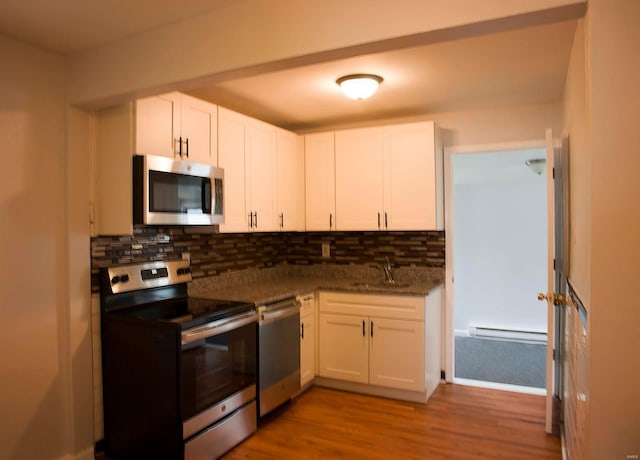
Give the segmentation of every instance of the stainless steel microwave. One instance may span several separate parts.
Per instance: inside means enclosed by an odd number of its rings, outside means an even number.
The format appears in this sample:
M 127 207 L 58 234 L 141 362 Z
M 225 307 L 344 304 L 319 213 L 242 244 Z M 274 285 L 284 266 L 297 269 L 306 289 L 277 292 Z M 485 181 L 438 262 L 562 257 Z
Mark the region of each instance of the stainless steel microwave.
M 223 188 L 224 170 L 210 165 L 177 160 L 162 156 L 146 155 L 134 155 L 133 160 L 133 221 L 135 225 L 210 225 L 224 223 L 224 205 Z

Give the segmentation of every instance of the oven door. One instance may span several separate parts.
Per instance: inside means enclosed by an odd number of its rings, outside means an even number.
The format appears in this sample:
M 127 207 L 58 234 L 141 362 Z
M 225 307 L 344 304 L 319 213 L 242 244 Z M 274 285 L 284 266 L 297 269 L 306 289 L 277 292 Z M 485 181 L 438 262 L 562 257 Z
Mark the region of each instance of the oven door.
M 255 312 L 216 322 L 182 333 L 181 371 L 182 375 L 182 409 L 185 438 L 201 430 L 255 398 L 255 390 L 257 369 L 256 322 L 257 316 Z

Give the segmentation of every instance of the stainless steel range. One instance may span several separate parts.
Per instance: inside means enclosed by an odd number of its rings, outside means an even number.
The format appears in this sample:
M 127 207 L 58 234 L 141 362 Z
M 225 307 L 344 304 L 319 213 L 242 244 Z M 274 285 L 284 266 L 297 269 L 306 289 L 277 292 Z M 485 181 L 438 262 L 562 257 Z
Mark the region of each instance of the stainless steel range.
M 253 433 L 257 424 L 256 393 L 257 369 L 257 313 L 253 304 L 187 297 L 187 283 L 192 279 L 188 261 L 171 261 L 113 267 L 101 271 L 101 308 L 105 449 L 108 456 L 115 459 L 178 459 L 195 460 L 216 458 Z

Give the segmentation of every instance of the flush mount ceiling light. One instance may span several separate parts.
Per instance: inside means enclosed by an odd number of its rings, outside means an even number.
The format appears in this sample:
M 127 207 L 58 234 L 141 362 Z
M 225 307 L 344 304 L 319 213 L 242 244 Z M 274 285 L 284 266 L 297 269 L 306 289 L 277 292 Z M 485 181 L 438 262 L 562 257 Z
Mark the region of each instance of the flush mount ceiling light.
M 544 172 L 546 165 L 546 159 L 542 158 L 539 158 L 535 159 L 531 159 L 526 161 L 525 163 L 535 174 L 540 175 Z
M 355 74 L 342 77 L 335 81 L 341 88 L 344 94 L 348 97 L 355 100 L 368 98 L 375 93 L 379 85 L 383 80 L 380 76 L 369 74 Z

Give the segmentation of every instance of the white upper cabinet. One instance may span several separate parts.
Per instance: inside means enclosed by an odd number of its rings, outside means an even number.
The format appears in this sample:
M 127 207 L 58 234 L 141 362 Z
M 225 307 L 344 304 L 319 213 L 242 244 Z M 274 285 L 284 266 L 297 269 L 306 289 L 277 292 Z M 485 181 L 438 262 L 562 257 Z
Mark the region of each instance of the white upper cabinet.
M 304 139 L 305 163 L 305 222 L 307 231 L 323 231 L 335 229 L 335 177 L 334 132 L 323 133 L 306 135 Z
M 249 232 L 249 222 L 245 199 L 245 149 L 248 138 L 248 132 L 249 118 L 243 115 L 219 106 L 218 117 L 218 166 L 224 169 L 225 176 L 224 183 L 225 223 L 219 226 L 220 232 Z
M 415 123 L 339 131 L 335 133 L 335 205 L 337 230 L 442 230 L 444 225 L 443 212 L 443 156 L 439 133 L 433 122 Z
M 182 95 L 181 102 L 181 135 L 185 143 L 183 147 L 186 151 L 187 155 L 183 154 L 183 158 L 195 162 L 217 165 L 217 106 L 208 102 L 186 95 Z
M 336 199 L 336 228 L 340 230 L 368 230 L 381 228 L 383 216 L 383 169 L 382 128 L 366 128 L 335 132 L 335 177 Z
M 388 230 L 440 230 L 444 228 L 443 209 L 443 156 L 439 133 L 432 121 L 383 127 L 383 142 L 384 186 L 384 228 Z
M 169 93 L 136 100 L 136 124 L 135 153 L 167 156 L 173 158 L 178 153 L 181 120 L 180 101 L 181 93 Z
M 219 106 L 218 121 L 218 166 L 224 169 L 225 175 L 224 185 L 225 207 L 225 223 L 220 225 L 220 232 L 276 231 L 279 227 L 276 203 L 277 182 L 276 159 L 276 127 Z
M 245 162 L 246 172 L 245 176 L 247 197 L 246 201 L 250 215 L 250 231 L 274 231 L 279 229 L 276 208 L 276 127 L 258 120 L 250 119 L 248 149 L 245 153 Z
M 302 138 L 293 133 L 277 127 L 276 132 L 277 168 L 277 210 L 278 228 L 283 231 L 297 231 L 304 230 L 304 156 Z
M 159 155 L 196 162 L 216 165 L 217 161 L 217 106 L 181 93 L 174 92 L 136 100 L 136 153 Z

